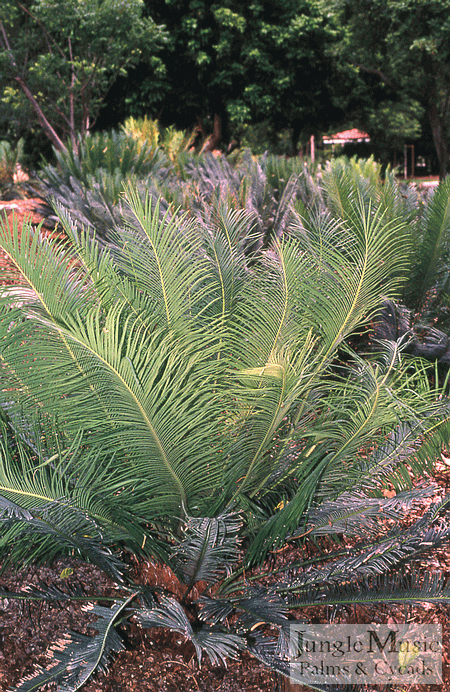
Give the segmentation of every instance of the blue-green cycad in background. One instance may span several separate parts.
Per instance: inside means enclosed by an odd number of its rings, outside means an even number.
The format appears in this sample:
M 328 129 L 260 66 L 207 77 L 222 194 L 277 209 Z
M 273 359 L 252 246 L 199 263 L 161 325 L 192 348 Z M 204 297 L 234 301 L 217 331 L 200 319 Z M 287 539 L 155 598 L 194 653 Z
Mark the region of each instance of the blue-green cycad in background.
M 450 179 L 446 177 L 433 192 L 429 193 L 414 227 L 416 248 L 410 280 L 407 285 L 406 303 L 416 312 L 420 314 L 422 320 L 438 317 L 445 317 L 442 313 L 442 300 L 445 296 L 447 300 L 450 289 L 449 254 L 450 248 Z
M 3 448 L 0 472 L 1 548 L 16 563 L 76 553 L 114 577 L 121 588 L 115 607 L 95 611 L 105 622 L 97 639 L 72 638 L 57 655 L 58 667 L 23 682 L 17 689 L 25 692 L 52 680 L 60 683 L 60 689 L 78 689 L 118 643 L 113 624 L 134 613 L 144 627 L 165 626 L 181 632 L 217 663 L 245 648 L 279 672 L 288 673 L 285 657 L 290 613 L 305 605 L 321 604 L 338 588 L 341 603 L 378 601 L 389 592 L 392 601 L 409 602 L 414 598 L 449 601 L 448 588 L 437 580 L 428 582 L 420 592 L 419 578 L 412 578 L 406 597 L 395 574 L 403 560 L 421 553 L 424 539 L 430 547 L 448 539 L 450 529 L 440 517 L 443 508 L 434 506 L 425 520 L 405 531 L 387 532 L 372 515 L 400 520 L 403 507 L 428 491 L 407 490 L 410 479 L 405 463 L 421 474 L 448 433 L 448 403 L 429 383 L 425 367 L 404 361 L 398 343 L 383 344 L 365 361 L 352 352 L 348 338 L 367 328 L 383 299 L 397 297 L 411 254 L 404 217 L 392 215 L 386 220 L 383 204 L 375 205 L 368 192 L 358 186 L 349 193 L 344 219 L 315 211 L 306 223 L 299 214 L 284 238 L 274 233 L 270 246 L 251 258 L 245 253 L 254 236 L 255 215 L 217 199 L 212 211 L 197 218 L 160 206 L 128 186 L 123 223 L 110 231 L 108 248 L 100 248 L 90 233 L 78 234 L 65 211 L 59 213 L 68 238 L 43 238 L 26 223 L 21 232 L 2 226 L 0 243 L 15 268 L 16 288 L 2 287 L 0 337 L 5 425 L 16 446 Z M 362 528 L 359 562 L 334 555 L 335 565 L 298 577 L 302 564 L 271 586 L 248 571 L 284 540 L 340 531 L 356 532 L 354 517 Z M 133 583 L 120 560 L 120 550 L 167 561 L 185 588 L 181 604 L 169 594 Z M 192 589 L 202 578 L 208 583 L 196 610 Z M 381 488 L 391 481 L 400 495 L 390 501 L 382 498 Z M 279 640 L 258 631 L 262 622 L 274 626 Z M 42 424 L 61 428 L 61 437 L 42 434 Z M 35 598 L 65 600 L 52 590 L 35 593 Z M 199 615 L 194 629 L 186 611 Z M 214 593 L 209 589 L 217 578 L 223 581 Z
M 450 208 L 450 183 L 448 179 L 443 181 L 433 190 L 419 192 L 415 186 L 400 183 L 389 170 L 381 175 L 381 166 L 372 160 L 347 159 L 343 157 L 328 163 L 323 172 L 322 193 L 327 209 L 335 219 L 347 219 L 352 212 L 351 198 L 359 191 L 368 204 L 382 212 L 384 222 L 400 218 L 404 221 L 403 229 L 409 240 L 407 252 L 410 269 L 405 279 L 401 299 L 412 312 L 410 327 L 419 326 L 423 328 L 436 323 L 446 329 L 448 324 L 450 281 L 449 268 Z
M 161 148 L 157 148 L 158 141 L 132 138 L 131 132 L 112 132 L 108 135 L 104 134 L 89 135 L 81 146 L 80 153 L 75 153 L 69 143 L 66 152 L 55 152 L 58 166 L 44 165 L 40 175 L 43 193 L 50 205 L 56 202 L 67 210 L 80 230 L 89 228 L 99 241 L 107 241 L 113 227 L 119 224 L 123 210 L 120 194 L 125 181 L 132 182 L 141 192 L 142 202 L 148 192 L 155 198 L 161 198 L 161 208 L 167 209 L 168 203 L 201 218 L 216 201 L 229 203 L 237 209 L 245 209 L 255 215 L 255 233 L 250 248 L 267 247 L 275 233 L 279 238 L 287 231 L 291 217 L 291 203 L 297 196 L 310 202 L 310 196 L 321 195 L 318 186 L 314 184 L 307 166 L 294 159 L 287 161 L 280 157 L 266 156 L 255 158 L 248 149 L 230 160 L 224 157 L 217 158 L 209 153 L 199 155 L 182 149 L 175 153 L 168 150 L 163 141 Z

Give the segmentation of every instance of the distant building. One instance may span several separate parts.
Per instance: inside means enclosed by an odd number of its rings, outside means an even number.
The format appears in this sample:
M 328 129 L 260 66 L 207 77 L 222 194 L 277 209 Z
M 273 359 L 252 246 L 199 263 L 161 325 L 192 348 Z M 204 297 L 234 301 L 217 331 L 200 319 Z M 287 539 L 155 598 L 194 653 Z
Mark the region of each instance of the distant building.
M 370 143 L 370 138 L 368 134 L 357 129 L 353 127 L 353 129 L 346 130 L 332 135 L 323 137 L 323 145 L 340 145 L 360 143 Z

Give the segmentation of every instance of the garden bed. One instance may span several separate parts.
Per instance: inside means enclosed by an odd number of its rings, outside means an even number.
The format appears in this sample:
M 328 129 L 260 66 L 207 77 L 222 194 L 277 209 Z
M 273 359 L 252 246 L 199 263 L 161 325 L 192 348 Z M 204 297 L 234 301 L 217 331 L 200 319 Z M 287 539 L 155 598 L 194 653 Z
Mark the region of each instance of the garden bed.
M 84 692 L 172 692 L 197 690 L 203 692 L 253 692 L 276 689 L 276 676 L 251 657 L 244 655 L 236 661 L 230 661 L 228 669 L 211 665 L 206 656 L 200 669 L 192 645 L 178 633 L 160 629 L 143 629 L 131 622 L 121 626 L 126 649 L 116 655 L 107 675 L 98 674 L 83 687 Z M 77 604 L 62 607 L 42 605 L 21 606 L 16 600 L 7 598 L 0 602 L 0 691 L 5 692 L 12 687 L 24 676 L 31 673 L 37 665 L 47 666 L 51 660 L 50 646 L 69 629 L 86 633 L 86 615 Z M 87 595 L 100 593 L 112 597 L 119 592 L 97 569 L 73 560 L 66 562 L 59 561 L 48 567 L 21 570 L 7 569 L 0 578 L 0 588 L 16 591 L 42 583 L 64 586 L 81 582 Z M 450 691 L 450 664 L 448 636 L 445 631 L 448 619 L 448 608 L 424 604 L 410 609 L 410 618 L 417 623 L 441 622 L 445 632 L 444 683 L 442 687 L 428 687 L 428 692 Z M 375 607 L 368 611 L 358 607 L 342 609 L 338 614 L 342 623 L 370 622 L 377 621 L 387 623 L 401 622 L 405 614 L 403 608 Z M 11 226 L 13 214 L 17 217 L 20 228 L 24 218 L 31 218 L 33 224 L 38 224 L 43 218 L 34 208 L 42 200 L 20 200 L 1 204 Z M 418 565 L 424 571 L 441 571 L 450 578 L 450 558 L 445 549 L 438 550 Z M 134 562 L 131 566 L 136 583 L 154 584 L 155 573 L 164 578 L 163 570 L 146 562 Z M 435 479 L 440 487 L 437 495 L 450 491 L 450 460 L 443 456 L 436 466 Z M 302 549 L 291 547 L 270 555 L 271 566 L 287 564 Z M 322 607 L 301 612 L 313 622 L 325 622 L 335 614 Z M 409 523 L 426 509 L 431 499 L 425 499 L 419 510 L 408 515 Z M 6 271 L 9 265 L 4 255 L 0 265 Z M 328 539 L 323 539 L 321 546 L 326 551 Z M 11 278 L 5 278 L 2 283 L 12 283 Z
M 178 633 L 162 629 L 143 629 L 129 622 L 120 630 L 127 648 L 115 656 L 107 675 L 97 674 L 83 687 L 83 692 L 254 692 L 276 690 L 276 675 L 246 653 L 236 661 L 230 660 L 227 669 L 211 665 L 206 656 L 199 668 L 193 646 Z M 40 605 L 22 606 L 12 599 L 0 601 L 0 692 L 6 692 L 25 675 L 30 673 L 39 665 L 45 667 L 52 661 L 49 655 L 50 645 L 70 629 L 87 634 L 85 614 L 77 604 L 58 606 Z M 106 596 L 114 596 L 115 588 L 100 571 L 83 563 L 74 560 L 69 562 L 59 561 L 50 567 L 32 568 L 17 571 L 10 569 L 0 576 L 0 588 L 18 591 L 30 585 L 51 584 L 64 588 L 81 582 L 87 595 L 102 592 Z M 409 620 L 418 624 L 441 623 L 444 635 L 443 686 L 426 686 L 427 692 L 448 692 L 450 688 L 450 645 L 448 627 L 448 609 L 443 606 L 424 604 L 410 609 Z M 369 610 L 357 607 L 343 609 L 338 616 L 339 621 L 350 624 L 377 622 L 392 624 L 404 621 L 405 610 L 399 607 L 374 607 Z M 410 514 L 408 520 L 412 521 L 444 492 L 450 492 L 450 459 L 444 456 L 436 465 L 435 480 L 438 485 L 435 497 L 425 499 L 419 511 Z M 133 576 L 137 582 L 150 583 L 167 579 L 166 568 L 161 569 L 145 562 L 132 564 Z M 424 559 L 421 570 L 443 571 L 446 579 L 450 579 L 450 556 L 445 547 Z M 330 614 L 326 608 L 310 608 L 301 614 L 316 623 L 326 622 Z M 299 549 L 294 547 L 274 554 L 271 558 L 281 565 L 292 560 Z M 423 687 L 408 688 L 408 692 L 423 692 Z M 69 565 L 71 572 L 67 577 L 63 572 Z M 322 547 L 327 547 L 325 538 Z

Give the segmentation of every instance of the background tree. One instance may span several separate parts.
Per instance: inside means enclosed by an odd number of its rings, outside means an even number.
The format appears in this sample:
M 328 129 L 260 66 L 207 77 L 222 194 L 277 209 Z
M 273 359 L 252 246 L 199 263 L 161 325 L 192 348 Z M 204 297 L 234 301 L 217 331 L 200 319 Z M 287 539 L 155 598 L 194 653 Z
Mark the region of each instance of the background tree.
M 424 114 L 429 124 L 439 163 L 439 173 L 442 178 L 447 171 L 449 159 L 449 149 L 450 51 L 450 0 L 430 0 L 425 3 L 417 0 L 343 0 L 337 3 L 337 18 L 344 28 L 345 36 L 336 52 L 354 71 L 370 90 L 375 90 L 374 99 L 366 112 L 368 125 L 378 123 L 374 130 L 380 130 L 386 124 L 398 132 L 402 121 L 411 138 L 417 136 Z
M 208 146 L 213 147 L 221 136 L 228 141 L 244 135 L 250 124 L 264 124 L 267 138 L 274 140 L 281 130 L 290 129 L 291 149 L 295 149 L 300 136 L 309 136 L 310 130 L 340 119 L 343 111 L 334 107 L 332 100 L 333 67 L 334 58 L 325 51 L 336 39 L 334 19 L 323 12 L 317 0 L 258 0 L 249 4 L 243 4 L 234 0 L 211 3 L 201 0 L 190 1 L 154 0 L 146 1 L 147 11 L 157 24 L 163 23 L 168 29 L 170 40 L 161 56 L 166 72 L 156 77 L 160 80 L 155 88 L 154 72 L 145 64 L 140 65 L 128 78 L 119 81 L 111 95 L 102 122 L 115 125 L 129 115 L 142 115 L 146 112 L 164 123 L 186 129 L 196 123 L 207 132 L 214 132 Z
M 0 83 L 3 87 L 1 97 L 3 104 L 15 111 L 29 124 L 36 120 L 57 149 L 64 149 L 64 140 L 70 137 L 75 147 L 78 134 L 84 135 L 93 126 L 105 96 L 117 77 L 139 61 L 145 61 L 156 69 L 159 65 L 156 53 L 165 37 L 164 31 L 149 18 L 142 18 L 143 0 L 25 0 L 21 3 L 7 0 L 3 5 L 0 27 Z

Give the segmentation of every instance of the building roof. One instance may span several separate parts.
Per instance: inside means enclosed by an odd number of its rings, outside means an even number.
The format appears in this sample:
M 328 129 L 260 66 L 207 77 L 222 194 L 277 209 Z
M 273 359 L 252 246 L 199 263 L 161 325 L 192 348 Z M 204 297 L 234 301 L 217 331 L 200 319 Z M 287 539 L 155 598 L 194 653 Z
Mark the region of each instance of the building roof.
M 370 142 L 370 138 L 368 134 L 355 128 L 347 130 L 328 136 L 324 136 L 323 139 L 324 144 L 343 144 L 351 142 Z

